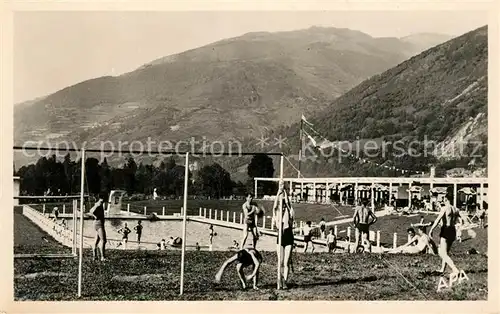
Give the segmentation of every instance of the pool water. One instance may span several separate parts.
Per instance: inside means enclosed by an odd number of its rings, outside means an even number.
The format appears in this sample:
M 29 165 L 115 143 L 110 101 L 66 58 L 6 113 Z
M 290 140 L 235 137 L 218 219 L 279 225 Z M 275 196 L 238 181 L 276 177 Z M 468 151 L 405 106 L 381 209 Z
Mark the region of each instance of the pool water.
M 117 232 L 126 223 L 131 232 L 128 238 L 127 249 L 157 249 L 157 244 L 164 238 L 167 242 L 170 237 L 182 237 L 182 220 L 164 220 L 156 221 L 140 220 L 143 227 L 140 246 L 137 242 L 137 234 L 133 229 L 137 224 L 137 220 L 125 219 L 113 219 L 105 220 L 105 227 L 108 240 L 107 248 L 115 248 L 121 240 L 122 235 Z M 198 242 L 202 250 L 208 250 L 210 233 L 209 224 L 199 222 L 189 221 L 186 224 L 186 243 L 187 249 L 193 250 Z M 214 226 L 214 231 L 218 234 L 213 238 L 212 250 L 217 251 L 226 250 L 233 245 L 233 239 L 240 243 L 243 235 L 242 230 L 223 227 Z M 262 235 L 257 245 L 259 250 L 268 251 L 276 251 L 276 238 L 272 236 Z M 95 230 L 92 220 L 84 220 L 84 236 L 87 242 L 92 243 L 95 236 Z M 246 247 L 251 246 L 252 240 L 252 236 L 250 233 L 246 242 Z M 67 226 L 72 230 L 72 219 L 67 219 Z M 169 247 L 167 249 L 179 249 Z M 120 248 L 125 249 L 122 245 Z

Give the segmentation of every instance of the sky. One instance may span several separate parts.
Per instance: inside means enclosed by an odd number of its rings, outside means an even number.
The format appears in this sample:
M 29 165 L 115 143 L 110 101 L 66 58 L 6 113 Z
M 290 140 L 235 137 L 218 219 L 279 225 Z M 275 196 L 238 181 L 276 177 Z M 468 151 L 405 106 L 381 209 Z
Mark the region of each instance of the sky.
M 14 20 L 14 104 L 53 93 L 61 89 L 89 79 L 107 75 L 115 76 L 132 71 L 144 64 L 158 58 L 198 47 L 226 38 L 239 36 L 249 32 L 266 31 L 287 31 L 307 28 L 314 26 L 348 28 L 361 31 L 375 37 L 400 37 L 423 32 L 438 33 L 457 36 L 487 24 L 487 13 L 483 11 L 374 11 L 258 12 L 238 12 L 218 11 L 196 12 L 120 12 L 116 11 L 100 12 L 57 12 L 15 12 Z

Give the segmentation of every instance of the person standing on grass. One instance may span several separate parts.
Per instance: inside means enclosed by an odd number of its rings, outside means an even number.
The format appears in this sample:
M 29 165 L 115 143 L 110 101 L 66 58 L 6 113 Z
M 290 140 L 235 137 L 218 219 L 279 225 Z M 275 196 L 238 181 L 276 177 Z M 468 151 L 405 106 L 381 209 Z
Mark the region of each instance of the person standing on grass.
M 141 220 L 138 220 L 137 224 L 134 228 L 135 231 L 137 235 L 137 239 L 138 245 L 140 245 L 142 232 L 143 228 L 142 223 L 141 225 Z
M 283 268 L 282 280 L 281 284 L 284 289 L 287 289 L 287 283 L 289 278 L 290 268 L 293 272 L 293 261 L 292 256 L 294 245 L 293 223 L 294 219 L 294 210 L 291 204 L 290 200 L 284 187 L 284 183 L 280 181 L 278 194 L 275 200 L 273 208 L 273 220 L 278 231 L 280 229 L 279 220 L 279 216 L 282 215 L 282 224 L 281 247 L 279 247 L 281 260 L 279 261 Z M 282 208 L 279 208 L 279 198 L 282 197 Z M 277 236 L 277 245 L 280 239 Z
M 442 260 L 441 269 L 438 271 L 443 274 L 447 266 L 451 267 L 452 272 L 452 276 L 459 274 L 459 270 L 451 259 L 449 255 L 450 250 L 452 245 L 456 238 L 457 231 L 455 226 L 457 221 L 460 216 L 458 209 L 451 205 L 448 197 L 445 197 L 443 201 L 443 206 L 440 206 L 440 212 L 437 217 L 429 232 L 429 237 L 432 238 L 432 233 L 437 226 L 441 221 L 440 242 L 438 253 Z
M 326 244 L 328 248 L 328 252 L 330 253 L 334 251 L 335 253 L 337 240 L 334 234 L 334 232 L 333 228 L 331 228 L 329 229 L 329 233 L 326 237 Z
M 243 238 L 241 244 L 240 249 L 244 249 L 248 235 L 249 230 L 252 234 L 253 238 L 253 248 L 256 248 L 257 240 L 258 242 L 259 235 L 257 227 L 257 212 L 258 208 L 253 201 L 253 198 L 251 194 L 248 194 L 245 202 L 242 207 L 244 218 L 245 225 L 243 231 Z
M 326 223 L 324 218 L 322 218 L 319 224 L 320 228 L 321 239 L 324 239 L 326 236 L 326 232 L 325 234 L 326 228 Z
M 304 226 L 304 244 L 305 242 L 304 250 L 304 254 L 307 250 L 310 242 L 312 250 L 311 252 L 314 252 L 315 247 L 312 241 L 312 232 L 311 221 L 307 221 L 306 224 L 306 226 Z
M 366 244 L 369 251 L 371 250 L 371 244 L 368 239 L 369 233 L 369 227 L 377 221 L 377 217 L 375 215 L 368 206 L 368 200 L 364 200 L 362 206 L 357 206 L 353 217 L 353 221 L 354 225 L 359 232 L 356 233 L 356 240 L 355 238 L 356 247 L 360 242 L 360 235 L 361 239 L 362 245 Z M 370 222 L 370 217 L 372 219 Z
M 105 246 L 107 241 L 106 237 L 105 224 L 105 220 L 104 201 L 105 197 L 104 195 L 100 195 L 98 200 L 95 204 L 90 210 L 90 214 L 94 219 L 94 228 L 96 232 L 95 237 L 95 241 L 93 250 L 93 254 L 94 260 L 99 259 L 99 252 L 101 257 L 101 261 L 106 261 L 105 254 Z

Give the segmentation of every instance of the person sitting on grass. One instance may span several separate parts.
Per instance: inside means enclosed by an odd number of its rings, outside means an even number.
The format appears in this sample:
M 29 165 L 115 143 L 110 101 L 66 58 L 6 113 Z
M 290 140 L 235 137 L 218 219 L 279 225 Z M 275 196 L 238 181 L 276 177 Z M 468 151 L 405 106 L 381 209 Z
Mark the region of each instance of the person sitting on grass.
M 231 250 L 239 250 L 239 243 L 235 240 L 233 240 L 233 245 L 227 249 Z
M 169 241 L 168 242 L 169 245 L 173 247 L 178 247 L 182 246 L 182 238 L 178 237 L 170 237 Z
M 328 252 L 331 253 L 331 252 L 335 252 L 336 248 L 337 240 L 334 234 L 333 228 L 330 228 L 329 231 L 328 235 L 326 237 L 326 244 L 328 248 Z
M 257 250 L 253 248 L 247 248 L 238 251 L 238 252 L 224 262 L 215 277 L 215 282 L 220 283 L 223 273 L 228 266 L 235 262 L 236 262 L 236 270 L 240 280 L 243 289 L 246 289 L 247 285 L 246 281 L 253 279 L 253 289 L 258 291 L 258 277 L 259 269 L 263 259 L 261 254 Z M 244 276 L 243 269 L 250 266 L 252 267 L 252 272 L 249 276 Z
M 406 253 L 411 254 L 426 253 L 427 249 L 431 249 L 429 250 L 432 251 L 431 240 L 429 236 L 424 232 L 425 228 L 424 226 L 419 226 L 417 229 L 417 235 L 412 228 L 408 229 L 408 233 L 413 235 L 411 239 L 405 244 L 387 252 L 391 253 Z
M 165 250 L 166 248 L 166 243 L 165 239 L 161 239 L 160 243 L 157 244 L 158 251 L 159 250 Z

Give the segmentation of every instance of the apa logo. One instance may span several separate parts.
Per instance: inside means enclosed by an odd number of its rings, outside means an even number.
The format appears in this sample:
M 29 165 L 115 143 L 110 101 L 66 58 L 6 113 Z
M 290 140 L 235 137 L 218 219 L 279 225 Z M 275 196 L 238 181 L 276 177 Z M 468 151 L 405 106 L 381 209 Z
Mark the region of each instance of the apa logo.
M 439 292 L 444 289 L 451 289 L 454 283 L 458 282 L 458 284 L 462 283 L 465 280 L 469 280 L 468 276 L 467 276 L 463 270 L 462 270 L 457 274 L 450 274 L 449 285 L 444 276 L 440 277 L 438 284 L 437 291 L 438 292 Z

